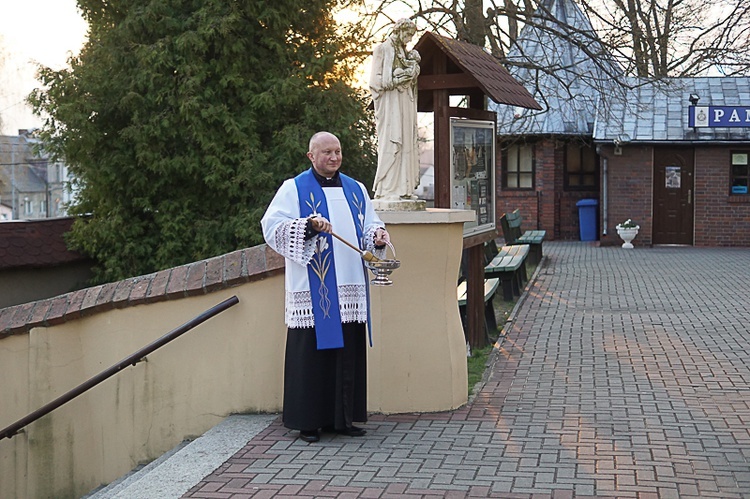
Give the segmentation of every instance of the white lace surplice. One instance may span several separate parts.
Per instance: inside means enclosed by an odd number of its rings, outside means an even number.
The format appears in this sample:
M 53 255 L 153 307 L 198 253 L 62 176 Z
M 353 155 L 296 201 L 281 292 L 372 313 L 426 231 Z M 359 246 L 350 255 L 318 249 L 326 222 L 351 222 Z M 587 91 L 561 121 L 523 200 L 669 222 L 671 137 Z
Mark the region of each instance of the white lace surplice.
M 299 202 L 295 181 L 291 179 L 284 182 L 269 206 L 261 222 L 265 239 L 269 246 L 286 258 L 285 288 L 285 324 L 292 328 L 314 328 L 314 319 L 307 267 L 314 254 L 316 236 L 308 241 L 304 239 L 306 219 L 300 218 Z M 342 322 L 367 322 L 367 287 L 360 254 L 334 238 L 335 269 L 338 287 L 340 311 Z M 346 240 L 357 246 L 356 231 L 349 206 L 341 187 L 328 187 L 323 189 L 326 199 L 333 231 Z M 372 207 L 365 187 L 358 182 L 363 198 L 367 200 L 364 216 L 364 237 L 368 250 L 383 258 L 385 250 L 375 250 L 373 241 L 375 229 L 384 226 Z

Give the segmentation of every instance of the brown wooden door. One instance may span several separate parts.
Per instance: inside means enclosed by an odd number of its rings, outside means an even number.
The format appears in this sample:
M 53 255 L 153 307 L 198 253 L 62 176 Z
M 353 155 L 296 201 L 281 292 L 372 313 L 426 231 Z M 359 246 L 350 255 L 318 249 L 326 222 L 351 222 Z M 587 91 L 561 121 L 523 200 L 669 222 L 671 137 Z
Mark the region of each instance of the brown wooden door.
M 653 244 L 676 244 L 693 245 L 694 201 L 694 150 L 690 148 L 656 148 L 654 152 L 654 203 L 653 226 Z

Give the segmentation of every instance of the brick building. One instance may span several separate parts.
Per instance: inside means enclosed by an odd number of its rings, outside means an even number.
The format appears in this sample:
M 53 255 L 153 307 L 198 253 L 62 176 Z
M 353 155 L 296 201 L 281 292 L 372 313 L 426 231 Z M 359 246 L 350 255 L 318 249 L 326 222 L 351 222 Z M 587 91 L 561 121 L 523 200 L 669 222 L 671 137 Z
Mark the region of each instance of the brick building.
M 498 105 L 498 140 L 497 215 L 520 208 L 524 216 L 524 229 L 545 229 L 550 239 L 577 240 L 580 234 L 578 202 L 583 199 L 596 200 L 596 239 L 602 244 L 620 244 L 615 226 L 629 218 L 641 226 L 634 245 L 675 244 L 706 246 L 750 246 L 750 164 L 750 78 L 704 77 L 650 81 L 627 77 L 599 42 L 589 20 L 572 0 L 543 0 L 540 4 L 537 23 L 525 26 L 509 59 L 517 65 L 510 71 L 545 108 L 540 113 Z M 570 32 L 561 34 L 560 20 Z
M 84 256 L 68 249 L 63 235 L 71 229 L 74 218 L 61 218 L 0 222 L 0 308 L 52 297 L 85 287 L 92 276 L 91 267 L 93 262 Z

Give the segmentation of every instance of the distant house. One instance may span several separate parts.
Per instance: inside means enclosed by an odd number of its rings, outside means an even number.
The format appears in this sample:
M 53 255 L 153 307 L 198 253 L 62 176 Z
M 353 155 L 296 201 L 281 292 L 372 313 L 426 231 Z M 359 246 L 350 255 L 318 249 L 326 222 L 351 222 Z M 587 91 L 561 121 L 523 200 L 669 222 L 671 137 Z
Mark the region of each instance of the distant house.
M 38 140 L 31 131 L 19 130 L 19 136 L 0 136 L 0 203 L 10 208 L 10 215 L 6 220 L 28 220 L 66 216 L 65 206 L 72 198 L 66 184 L 69 180 L 67 167 L 62 163 L 49 161 L 49 159 L 35 151 Z
M 12 209 L 10 205 L 2 202 L 0 202 L 0 222 L 12 220 Z
M 52 297 L 85 287 L 88 280 L 92 277 L 90 260 L 78 253 L 68 249 L 64 240 L 64 234 L 69 231 L 74 218 L 43 219 L 30 221 L 11 221 L 0 224 L 0 308 Z
M 542 113 L 497 106 L 499 157 L 497 213 L 520 208 L 524 216 L 524 228 L 544 228 L 552 239 L 578 239 L 581 234 L 578 202 L 585 199 L 596 202 L 596 239 L 602 244 L 620 244 L 615 226 L 629 218 L 641 226 L 635 245 L 672 244 L 711 246 L 750 246 L 750 78 L 689 78 L 654 81 L 626 77 L 596 38 L 589 20 L 572 0 L 542 0 L 536 22 L 525 26 L 508 58 L 520 65 L 510 71 L 544 107 Z M 562 20 L 569 26 L 567 40 L 556 35 L 561 29 L 557 22 Z M 551 12 L 553 20 L 539 12 Z M 615 77 L 626 85 L 615 85 Z

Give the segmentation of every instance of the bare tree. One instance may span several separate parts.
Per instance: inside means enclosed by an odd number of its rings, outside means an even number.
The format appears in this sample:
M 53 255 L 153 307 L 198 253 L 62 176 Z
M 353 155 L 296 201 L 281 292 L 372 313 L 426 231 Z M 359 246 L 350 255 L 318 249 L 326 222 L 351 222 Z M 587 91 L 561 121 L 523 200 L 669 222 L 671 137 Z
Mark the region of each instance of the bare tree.
M 704 75 L 711 71 L 729 75 L 750 74 L 750 3 L 745 0 L 577 0 L 578 5 L 588 16 L 596 30 L 596 36 L 614 59 L 618 61 L 629 75 L 654 78 Z M 539 19 L 554 18 L 550 1 L 528 0 L 352 0 L 351 4 L 359 6 L 363 22 L 369 29 L 369 43 L 383 37 L 388 25 L 398 17 L 411 17 L 424 29 L 486 47 L 497 57 L 504 58 L 525 25 L 539 24 Z M 561 37 L 568 37 L 571 32 L 564 19 L 556 19 L 560 29 L 554 28 Z M 575 44 L 586 38 L 579 36 Z M 546 21 L 544 29 L 551 29 Z
M 520 23 L 532 14 L 536 4 L 529 0 L 406 0 L 356 0 L 351 2 L 349 8 L 358 8 L 362 22 L 369 26 L 372 40 L 384 37 L 388 26 L 401 17 L 408 17 L 417 21 L 423 29 L 482 46 L 490 46 L 493 54 L 500 58 L 504 55 L 510 43 L 517 37 Z M 518 6 L 519 1 L 523 6 Z
M 0 35 L 0 82 L 2 82 L 4 78 L 2 76 L 5 70 L 6 63 L 7 57 L 3 39 Z M 3 113 L 4 109 L 0 108 L 0 134 L 4 126 L 3 117 Z M 5 97 L 5 91 L 4 86 L 0 86 L 0 103 L 4 101 L 3 97 Z
M 750 3 L 745 0 L 610 0 L 606 2 L 595 0 L 578 0 L 598 31 L 604 43 L 630 73 L 643 77 L 691 77 L 716 72 L 730 76 L 748 74 L 750 67 Z

